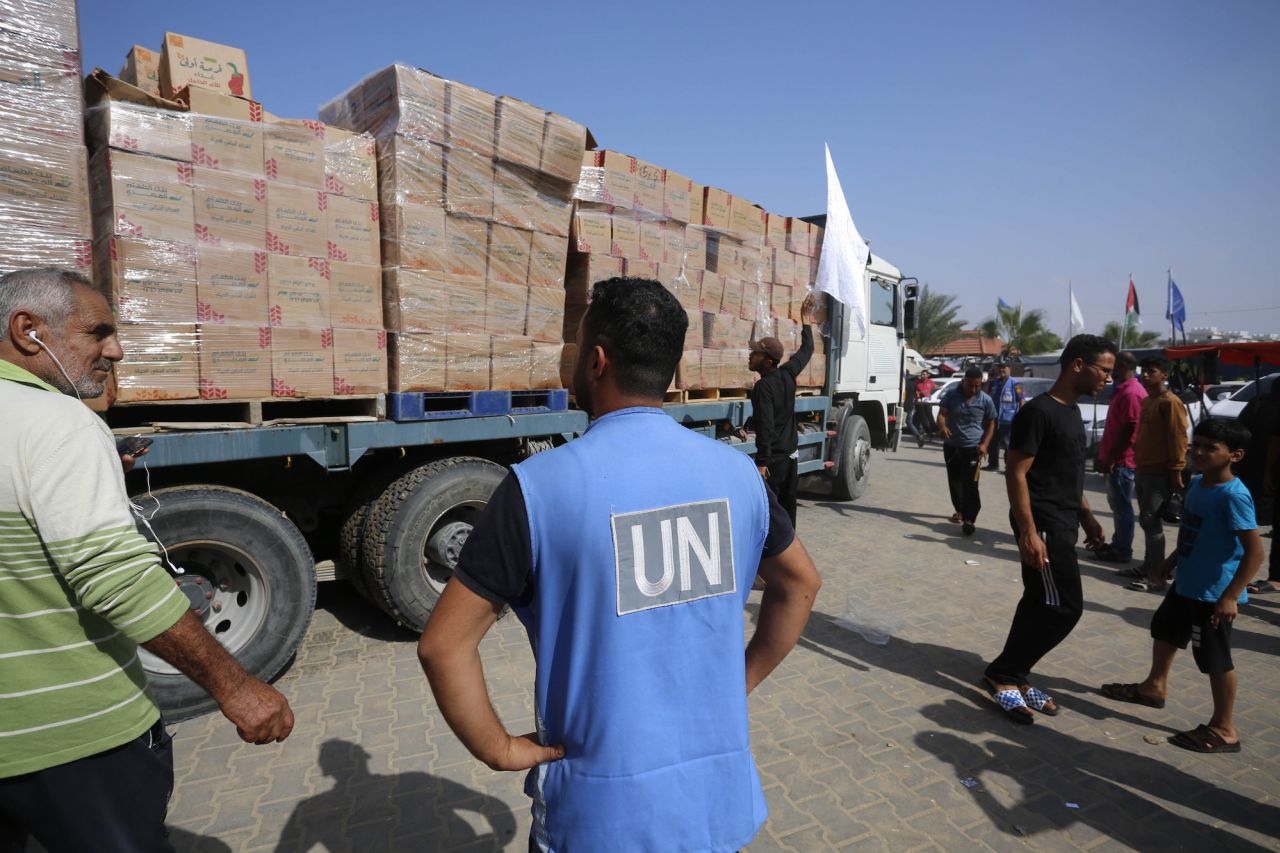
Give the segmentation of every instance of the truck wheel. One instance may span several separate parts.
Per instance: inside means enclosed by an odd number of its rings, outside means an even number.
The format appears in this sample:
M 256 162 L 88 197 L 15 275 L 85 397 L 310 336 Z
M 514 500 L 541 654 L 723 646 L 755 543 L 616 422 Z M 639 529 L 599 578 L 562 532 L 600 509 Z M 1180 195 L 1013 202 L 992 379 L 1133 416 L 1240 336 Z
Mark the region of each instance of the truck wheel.
M 230 488 L 210 486 L 184 486 L 154 492 L 158 507 L 150 518 L 151 531 L 142 526 L 142 532 L 167 550 L 170 561 L 185 571 L 174 579 L 210 633 L 217 638 L 251 675 L 267 682 L 281 672 L 297 650 L 309 626 L 316 598 L 314 559 L 303 535 L 277 508 L 251 494 Z M 217 707 L 211 696 L 171 665 L 143 649 L 139 653 L 155 698 L 170 721 L 182 720 Z
M 368 601 L 376 603 L 368 588 L 363 574 L 361 556 L 367 519 L 371 507 L 395 478 L 398 472 L 385 470 L 368 478 L 358 486 L 344 511 L 339 532 L 339 545 L 338 558 L 344 569 L 344 576 L 361 597 Z
M 507 468 L 487 460 L 470 457 L 456 457 L 429 462 L 394 481 L 370 508 L 365 528 L 361 556 L 365 581 L 376 603 L 401 624 L 420 632 L 453 571 L 463 545 L 491 496 L 507 474 Z
M 837 446 L 838 471 L 832 486 L 833 496 L 838 500 L 855 500 L 865 493 L 869 479 L 871 446 L 870 430 L 864 418 L 851 413 L 842 420 Z

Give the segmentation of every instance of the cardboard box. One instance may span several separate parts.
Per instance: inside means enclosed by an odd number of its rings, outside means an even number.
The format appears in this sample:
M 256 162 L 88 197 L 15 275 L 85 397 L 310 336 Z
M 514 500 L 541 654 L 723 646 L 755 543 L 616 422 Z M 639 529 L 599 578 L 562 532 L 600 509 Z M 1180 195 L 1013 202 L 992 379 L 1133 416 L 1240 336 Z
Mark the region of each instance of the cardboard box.
M 374 201 L 378 199 L 377 166 L 377 156 L 374 138 L 367 134 L 355 134 L 342 129 L 325 125 L 324 130 L 324 158 L 325 190 L 331 194 Z
M 0 202 L 7 233 L 13 235 L 0 250 L 17 260 L 27 253 L 35 261 L 52 251 L 53 256 L 61 256 L 66 248 L 58 238 L 77 238 L 88 240 L 92 237 L 90 202 L 91 195 L 85 147 L 14 141 L 0 145 Z
M 627 277 L 660 281 L 658 277 L 660 264 L 656 261 L 642 260 L 630 258 L 624 260 L 624 272 Z
M 700 300 L 700 306 L 705 313 L 718 313 L 723 302 L 728 280 L 726 276 L 704 271 L 702 278 Z
M 384 330 L 333 328 L 333 393 L 337 395 L 361 395 L 383 393 L 388 387 L 387 336 Z
M 728 231 L 730 227 L 731 215 L 732 196 L 724 190 L 708 186 L 704 192 L 703 225 L 723 231 Z
M 445 233 L 445 254 L 446 272 L 459 276 L 478 278 L 484 278 L 486 273 L 488 249 L 488 223 L 481 220 L 469 219 L 446 214 Z
M 565 279 L 568 245 L 565 238 L 551 234 L 533 233 L 531 237 L 530 260 L 528 282 L 531 286 L 562 289 Z
M 773 213 L 767 213 L 764 245 L 771 249 L 786 249 L 787 218 Z
M 321 108 L 319 118 L 326 123 L 354 131 L 366 131 L 381 139 L 397 133 L 438 143 L 446 142 L 445 127 L 445 80 L 427 71 L 403 65 L 392 65 L 371 75 Z
M 664 192 L 662 210 L 663 216 L 686 224 L 689 220 L 691 211 L 690 204 L 690 193 L 692 185 L 692 180 L 669 169 L 664 171 Z
M 786 221 L 786 249 L 797 254 L 808 256 L 810 252 L 810 224 L 796 217 L 788 217 Z
M 197 86 L 222 94 L 252 99 L 252 90 L 245 51 L 241 49 L 167 32 L 162 46 L 159 75 L 160 93 L 170 99 L 180 90 L 190 85 Z
M 83 144 L 82 92 L 78 51 L 54 44 L 18 37 L 10 31 L 6 13 L 13 9 L 13 3 L 8 3 L 0 13 L 0 88 L 4 97 L 7 136 L 19 135 L 28 140 L 40 139 L 57 144 Z
M 269 325 L 267 272 L 268 257 L 265 251 L 249 251 L 205 245 L 196 248 L 196 319 L 203 324 L 246 325 L 256 327 Z
M 463 148 L 475 153 L 488 160 L 492 160 L 495 152 L 495 127 L 497 104 L 495 96 L 476 88 L 449 80 L 446 84 L 446 141 L 456 149 Z
M 533 231 L 535 221 L 538 217 L 539 205 L 536 190 L 530 180 L 532 173 L 504 164 L 497 164 L 494 168 L 493 195 L 493 220 L 501 224 Z
M 721 312 L 736 318 L 740 316 L 742 309 L 743 282 L 736 278 L 726 278 L 724 282 L 724 293 L 720 308 Z
M 811 258 L 817 259 L 820 255 L 824 232 L 824 229 L 816 225 L 810 225 L 809 234 L 809 251 L 808 253 Z M 816 266 L 814 269 L 814 275 L 816 275 Z
M 636 185 L 636 158 L 609 150 L 594 152 L 588 152 L 592 169 L 598 170 L 588 173 L 584 172 L 578 191 L 580 198 L 629 210 L 634 204 Z
M 447 337 L 446 348 L 445 385 L 448 390 L 487 390 L 490 386 L 491 343 L 489 334 L 459 333 L 451 333 Z
M 768 299 L 771 291 L 765 290 L 765 301 L 761 304 L 761 285 L 753 281 L 743 281 L 742 286 L 741 306 L 738 317 L 745 320 L 754 321 L 769 317 L 769 304 Z
M 449 213 L 488 219 L 493 218 L 494 178 L 494 169 L 491 158 L 455 148 L 445 152 L 444 163 L 444 206 Z
M 794 255 L 783 248 L 772 249 L 773 263 L 771 269 L 770 281 L 788 285 L 792 284 L 794 280 Z
M 544 287 L 530 287 L 528 297 L 526 334 L 535 341 L 556 342 L 563 340 L 563 331 L 565 314 L 566 294 L 564 290 Z
M 568 186 L 558 186 L 554 179 L 542 178 L 534 183 L 535 197 L 535 212 L 531 230 L 565 237 L 569 236 L 569 227 L 573 209 L 573 203 L 567 192 Z
M 703 338 L 703 314 L 700 309 L 695 306 L 691 308 L 686 308 L 687 326 L 684 346 L 688 348 L 701 347 Z
M 739 196 L 733 196 L 731 203 L 731 213 L 730 230 L 746 242 L 757 247 L 763 244 L 766 227 L 766 214 L 764 210 Z
M 266 327 L 247 325 L 216 325 L 203 323 L 198 326 L 199 352 L 199 397 L 206 400 L 261 399 L 270 397 L 272 393 L 272 330 Z
M 488 323 L 487 316 L 487 282 L 482 278 L 445 274 L 443 278 L 447 297 L 446 324 L 450 332 L 475 333 L 486 332 Z
M 611 226 L 612 234 L 610 246 L 610 253 L 618 257 L 631 258 L 640 258 L 640 233 L 639 222 L 632 218 L 630 211 L 622 210 L 615 210 L 611 217 Z
M 95 279 L 98 286 L 108 298 L 120 323 L 186 323 L 195 321 L 197 292 L 195 253 L 191 246 L 166 242 L 115 237 L 106 237 L 95 246 Z
M 381 270 L 379 266 L 331 260 L 328 264 L 331 324 L 335 327 L 350 329 L 379 329 L 383 327 Z
M 691 270 L 686 268 L 679 272 L 674 280 L 676 285 L 675 292 L 682 305 L 687 309 L 699 312 L 701 305 L 701 298 L 702 284 L 704 273 L 699 270 Z
M 621 258 L 605 254 L 574 254 L 569 256 L 569 262 L 566 277 L 566 304 L 587 305 L 593 285 L 597 282 L 624 275 L 625 261 Z
M 530 389 L 552 389 L 564 387 L 561 378 L 561 362 L 564 346 L 559 343 L 546 343 L 535 340 L 530 344 L 531 358 Z
M 124 58 L 124 64 L 116 76 L 131 86 L 136 86 L 149 95 L 160 96 L 160 54 L 135 44 Z
M 536 170 L 541 164 L 542 143 L 545 132 L 546 113 L 538 108 L 510 96 L 502 96 L 497 99 L 497 125 L 496 158 Z
M 706 241 L 706 233 L 703 226 L 690 224 L 685 230 L 684 237 L 684 264 L 687 269 L 700 270 L 705 269 L 707 260 Z
M 526 390 L 530 388 L 532 343 L 528 337 L 494 337 L 491 342 L 491 365 L 490 388 L 502 390 Z
M 485 292 L 484 312 L 485 316 L 484 331 L 496 336 L 519 336 L 525 334 L 529 287 L 523 284 L 513 284 L 491 280 L 486 283 Z
M 664 169 L 637 158 L 633 160 L 635 166 L 633 200 L 633 208 L 657 216 L 663 215 L 663 207 L 665 187 L 664 182 Z
M 689 188 L 690 210 L 688 221 L 690 225 L 702 226 L 705 218 L 705 186 L 690 180 Z
M 701 388 L 701 360 L 702 352 L 700 348 L 684 349 L 677 368 L 675 380 L 677 387 L 681 389 L 694 390 Z
M 92 241 L 87 238 L 77 239 L 55 234 L 28 234 L 21 240 L 12 240 L 0 245 L 0 275 L 20 269 L 55 267 L 79 272 L 89 277 L 93 275 Z
M 532 233 L 499 224 L 492 224 L 490 228 L 488 247 L 487 277 L 491 281 L 527 285 L 529 278 L 531 243 Z
M 380 208 L 380 214 L 383 219 L 383 232 L 382 255 L 386 266 L 391 267 L 399 266 L 416 269 L 443 271 L 447 267 L 448 251 L 445 226 L 446 214 L 442 208 L 412 204 L 398 204 Z
M 793 288 L 782 285 L 776 285 L 772 288 L 771 297 L 771 311 L 774 316 L 780 318 L 789 318 L 791 310 L 792 296 Z
M 266 237 L 265 242 L 267 250 L 272 253 L 300 257 L 322 258 L 327 256 L 327 195 L 322 191 L 269 181 L 267 191 Z
M 638 259 L 647 260 L 657 263 L 664 262 L 666 243 L 664 229 L 664 222 L 646 220 L 639 222 L 639 234 Z
M 574 251 L 586 254 L 606 254 L 611 252 L 612 242 L 612 216 L 609 209 L 579 204 L 573 214 L 571 233 L 571 245 Z
M 252 251 L 265 249 L 267 182 L 260 178 L 194 166 L 194 232 L 196 242 L 215 246 L 236 247 Z
M 542 147 L 540 171 L 564 181 L 578 181 L 583 155 L 588 146 L 587 141 L 588 134 L 585 126 L 558 114 L 549 112 L 545 116 L 545 130 Z
M 402 268 L 389 268 L 383 271 L 383 312 L 387 328 L 394 332 L 415 332 L 443 334 L 448 327 L 449 297 L 448 287 L 443 273 Z
M 149 323 L 121 323 L 116 334 L 125 353 L 125 360 L 115 364 L 119 403 L 142 401 L 193 399 L 198 396 L 198 349 L 195 323 Z
M 391 334 L 389 338 L 388 363 L 389 390 L 399 392 L 428 391 L 440 391 L 445 389 L 446 339 L 444 335 L 428 334 Z
M 385 207 L 398 203 L 423 205 L 442 207 L 444 197 L 444 149 L 436 142 L 396 134 L 391 137 L 377 140 L 376 146 L 380 179 L 380 200 Z
M 326 212 L 327 256 L 332 260 L 377 266 L 381 264 L 379 207 L 377 202 L 327 194 Z
M 271 388 L 272 396 L 285 398 L 308 397 L 329 397 L 333 395 L 333 333 L 329 327 L 311 328 L 270 328 L 272 373 Z
M 328 327 L 330 320 L 331 302 L 327 261 L 315 258 L 270 255 L 268 261 L 269 324 L 274 327 L 284 326 L 317 328 Z
M 98 71 L 85 81 L 86 119 L 86 135 L 90 148 L 95 152 L 105 147 L 179 160 L 190 160 L 192 150 L 191 117 L 172 108 L 177 105 Z
M 325 125 L 319 121 L 309 120 L 277 120 L 263 122 L 264 134 L 263 170 L 268 179 L 314 189 L 325 189 Z
M 198 87 L 189 87 L 178 93 L 177 101 L 187 105 L 190 111 L 192 141 L 191 160 L 198 165 L 259 176 L 264 172 L 264 134 L 261 105 L 255 102 L 218 94 Z
M 191 243 L 194 233 L 192 164 L 107 149 L 95 156 L 90 164 L 94 216 L 98 238 L 113 235 Z

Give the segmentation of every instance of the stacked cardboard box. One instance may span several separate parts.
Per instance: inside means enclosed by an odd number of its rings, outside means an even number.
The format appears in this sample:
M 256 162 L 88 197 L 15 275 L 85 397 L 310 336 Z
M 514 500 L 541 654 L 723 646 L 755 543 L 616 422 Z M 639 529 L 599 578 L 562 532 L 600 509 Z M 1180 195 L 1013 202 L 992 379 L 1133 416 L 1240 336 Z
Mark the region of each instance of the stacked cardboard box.
M 335 126 L 372 134 L 377 139 L 384 267 L 384 309 L 391 340 L 390 369 L 392 391 L 559 388 L 565 305 L 564 280 L 573 188 L 588 135 L 583 125 L 510 97 L 501 97 L 406 66 L 394 65 L 372 75 L 322 108 L 321 118 Z
M 685 353 L 675 381 L 683 389 L 744 388 L 753 381 L 747 366 L 750 340 L 775 333 L 776 321 L 792 317 L 792 278 L 789 272 L 785 291 L 775 289 L 774 253 L 768 231 L 769 214 L 744 199 L 617 151 L 588 151 L 577 190 L 567 291 L 570 323 L 585 310 L 591 284 L 618 274 L 658 280 L 674 292 L 690 314 Z M 799 319 L 799 301 L 794 306 L 794 318 Z M 805 287 L 798 288 L 802 302 Z
M 373 140 L 316 122 L 275 119 L 255 101 L 187 84 L 172 100 L 163 99 L 97 71 L 87 83 L 96 280 L 116 308 L 127 359 L 117 367 L 120 402 L 196 398 L 219 400 L 282 397 L 326 397 L 383 392 L 386 388 L 386 337 L 382 322 L 378 211 Z M 161 89 L 173 84 L 176 74 L 160 66 Z M 248 79 L 236 83 L 248 92 Z M 166 57 L 174 36 L 166 38 Z
M 91 265 L 91 234 L 83 128 L 79 39 L 75 0 L 5 0 L 0 6 L 0 273 L 28 267 L 58 267 L 88 273 Z

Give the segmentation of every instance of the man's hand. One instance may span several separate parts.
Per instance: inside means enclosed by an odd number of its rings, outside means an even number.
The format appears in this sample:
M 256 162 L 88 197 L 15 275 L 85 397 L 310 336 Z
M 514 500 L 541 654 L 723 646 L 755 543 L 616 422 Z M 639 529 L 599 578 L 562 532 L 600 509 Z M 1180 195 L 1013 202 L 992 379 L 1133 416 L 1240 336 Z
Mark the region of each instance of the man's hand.
M 1091 512 L 1086 512 L 1081 519 L 1081 525 L 1086 535 L 1085 548 L 1092 550 L 1101 547 L 1106 544 L 1106 536 L 1104 531 L 1097 519 Z
M 504 748 L 499 750 L 491 759 L 485 762 L 490 769 L 502 771 L 517 771 L 526 770 L 540 764 L 562 759 L 565 753 L 564 746 L 547 747 L 541 744 L 535 731 L 521 736 L 506 735 L 506 743 Z
M 127 474 L 132 471 L 135 466 L 137 459 L 149 453 L 149 447 L 144 447 L 134 453 L 121 455 L 121 460 L 123 472 Z
M 977 446 L 978 454 L 978 459 L 980 463 L 987 455 L 987 448 L 985 444 L 980 444 Z
M 249 677 L 236 689 L 220 703 L 220 710 L 235 726 L 238 735 L 247 743 L 262 744 L 284 741 L 290 734 L 294 725 L 294 716 L 286 699 L 278 690 L 256 679 Z
M 1109 474 L 1113 470 L 1114 464 L 1105 460 L 1099 459 L 1096 463 L 1096 472 L 1103 474 Z
M 1047 548 L 1043 540 L 1035 530 L 1025 530 L 1018 536 L 1018 547 L 1021 561 L 1025 564 L 1043 572 L 1048 566 Z
M 801 311 L 801 321 L 806 324 L 811 324 L 815 322 L 815 315 L 818 304 L 818 297 L 816 292 L 810 292 L 805 298 L 802 304 Z
M 952 439 L 952 433 L 945 420 L 939 420 L 938 424 L 939 430 L 943 438 L 947 440 Z
M 1182 469 L 1171 469 L 1168 474 L 1171 489 L 1176 490 L 1182 490 L 1185 485 L 1184 477 Z
M 759 473 L 766 482 L 769 478 L 769 471 L 767 466 L 758 465 L 757 468 Z
M 1227 593 L 1215 603 L 1211 623 L 1212 627 L 1216 628 L 1223 623 L 1230 625 L 1236 618 L 1238 611 L 1238 604 L 1235 597 L 1230 597 Z

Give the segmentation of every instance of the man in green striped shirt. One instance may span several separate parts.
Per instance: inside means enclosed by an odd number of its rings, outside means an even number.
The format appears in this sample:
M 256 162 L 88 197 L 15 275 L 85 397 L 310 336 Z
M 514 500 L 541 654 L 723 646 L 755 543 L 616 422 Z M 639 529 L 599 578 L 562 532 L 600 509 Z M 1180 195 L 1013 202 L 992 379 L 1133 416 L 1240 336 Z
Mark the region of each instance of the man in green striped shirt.
M 137 655 L 139 644 L 176 667 L 209 691 L 246 742 L 281 742 L 292 729 L 293 715 L 281 693 L 248 675 L 202 625 L 159 560 L 156 547 L 136 531 L 113 438 L 103 422 L 76 399 L 102 395 L 112 364 L 123 357 L 109 304 L 82 276 L 55 270 L 24 270 L 0 277 L 0 566 L 0 850 L 33 836 L 48 849 L 109 851 L 168 850 L 162 822 L 173 779 L 170 745 Z

